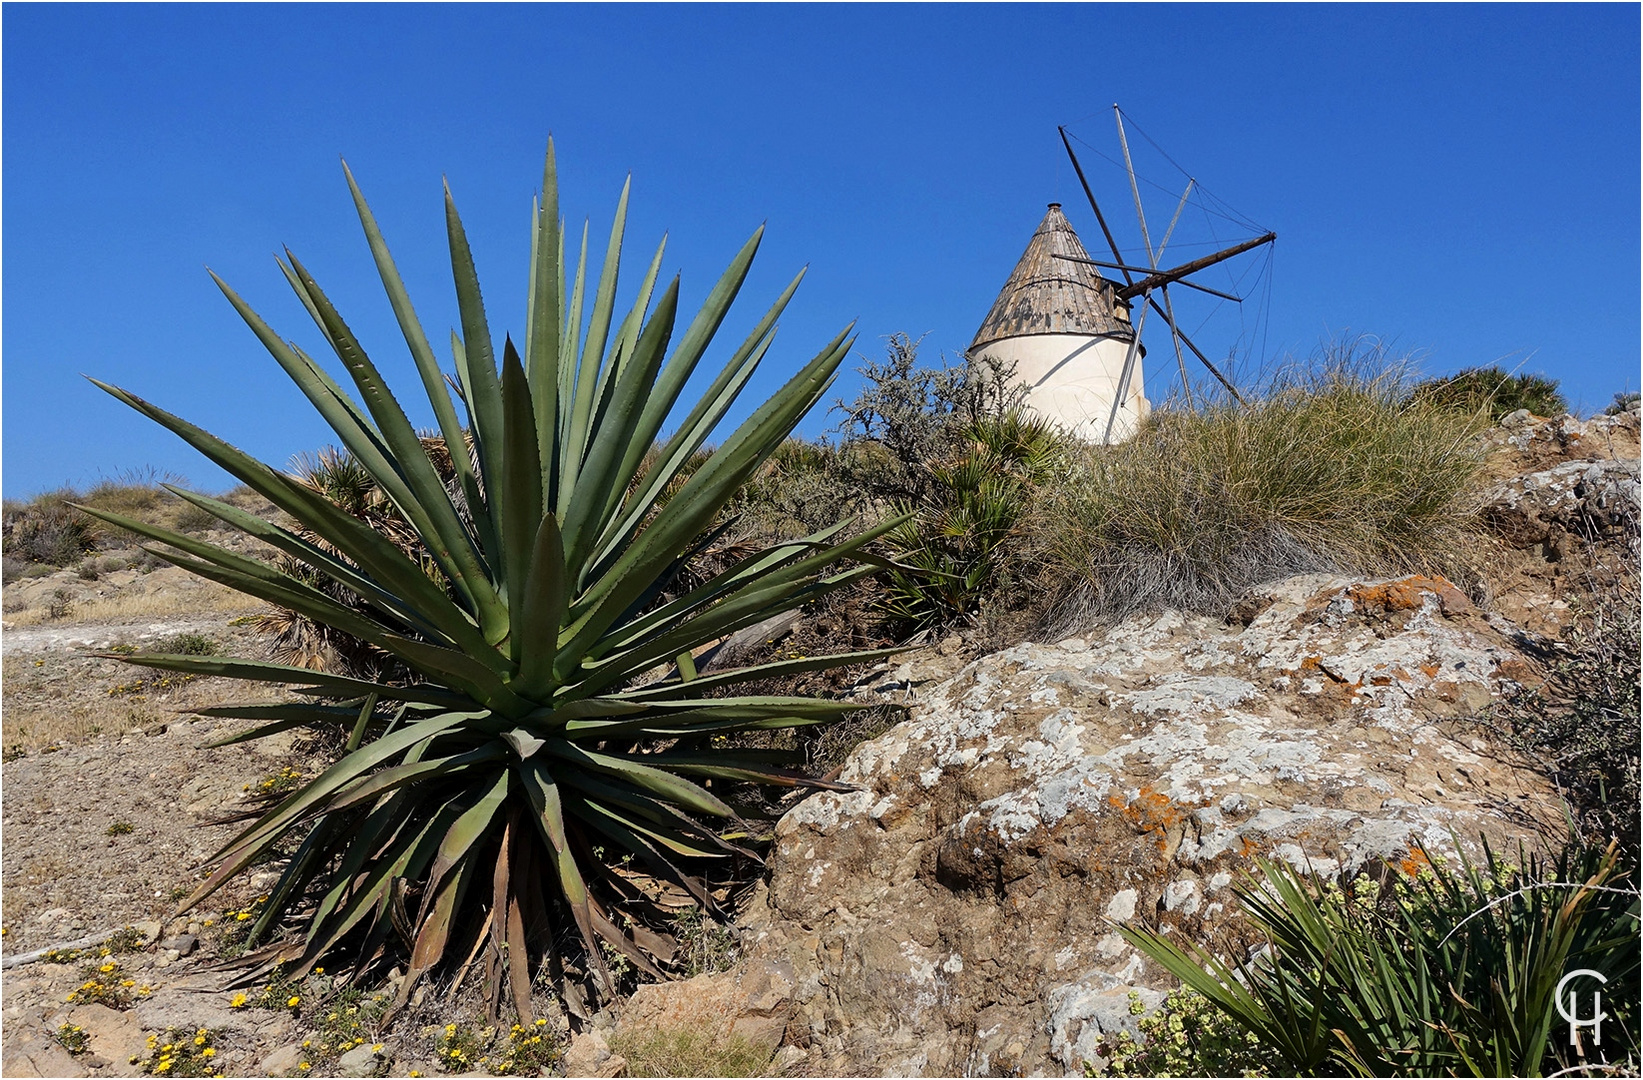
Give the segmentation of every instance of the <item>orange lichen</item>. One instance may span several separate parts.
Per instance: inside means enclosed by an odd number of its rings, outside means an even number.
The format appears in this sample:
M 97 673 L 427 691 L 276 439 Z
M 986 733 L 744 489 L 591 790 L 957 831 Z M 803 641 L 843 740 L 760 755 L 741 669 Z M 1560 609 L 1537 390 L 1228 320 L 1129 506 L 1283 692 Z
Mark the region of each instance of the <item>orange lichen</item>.
M 1406 857 L 1399 861 L 1397 865 L 1404 874 L 1411 877 L 1418 875 L 1423 870 L 1431 866 L 1430 860 L 1420 849 L 1412 849 L 1407 853 Z

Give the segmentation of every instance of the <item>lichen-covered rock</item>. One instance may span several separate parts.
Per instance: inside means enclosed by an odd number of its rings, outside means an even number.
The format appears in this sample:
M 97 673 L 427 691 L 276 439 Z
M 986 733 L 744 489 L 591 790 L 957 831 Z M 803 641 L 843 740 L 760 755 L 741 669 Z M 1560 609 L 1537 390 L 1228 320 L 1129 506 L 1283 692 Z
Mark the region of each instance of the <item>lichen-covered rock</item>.
M 1232 624 L 1176 614 L 1130 620 L 1095 640 L 1019 645 L 976 661 L 925 693 L 907 721 L 854 751 L 841 776 L 858 791 L 815 794 L 788 813 L 778 825 L 770 885 L 748 917 L 750 964 L 789 963 L 798 1014 L 787 1041 L 809 1047 L 809 1069 L 836 1074 L 1078 1074 L 1102 1035 L 1130 1026 L 1129 992 L 1155 1003 L 1168 981 L 1111 929 L 1132 919 L 1226 949 L 1250 940 L 1228 886 L 1260 854 L 1326 871 L 1381 861 L 1413 869 L 1412 844 L 1443 850 L 1483 835 L 1505 845 L 1529 834 L 1529 823 L 1558 821 L 1556 799 L 1543 780 L 1497 755 L 1479 729 L 1450 721 L 1474 712 L 1535 671 L 1447 580 L 1419 577 L 1378 581 L 1311 575 L 1284 581 L 1247 600 Z

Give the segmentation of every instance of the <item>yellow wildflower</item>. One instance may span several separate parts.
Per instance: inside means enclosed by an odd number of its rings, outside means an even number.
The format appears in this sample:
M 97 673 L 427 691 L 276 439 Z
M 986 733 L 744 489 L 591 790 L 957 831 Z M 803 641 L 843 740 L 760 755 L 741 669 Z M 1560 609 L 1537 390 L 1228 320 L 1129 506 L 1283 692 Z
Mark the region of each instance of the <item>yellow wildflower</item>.
M 248 1000 L 247 996 L 243 991 L 235 994 L 230 1002 L 230 1007 L 236 1009 L 244 1008 Z
M 384 1044 L 378 1043 L 373 1045 L 372 1049 L 373 1053 L 381 1053 L 384 1048 Z
M 201 1051 L 201 1056 L 205 1058 L 209 1058 L 215 1055 L 216 1051 L 215 1048 L 207 1047 Z
M 300 995 L 294 995 L 289 998 L 287 1005 L 290 1007 L 295 1008 L 299 1006 L 301 1000 Z

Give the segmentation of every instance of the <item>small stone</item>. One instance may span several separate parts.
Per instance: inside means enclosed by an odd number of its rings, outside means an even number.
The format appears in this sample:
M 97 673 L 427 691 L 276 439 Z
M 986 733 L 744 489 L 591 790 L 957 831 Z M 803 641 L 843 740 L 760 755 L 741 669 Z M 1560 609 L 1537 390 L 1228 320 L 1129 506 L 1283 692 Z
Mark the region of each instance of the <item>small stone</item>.
M 257 1067 L 259 1073 L 270 1076 L 287 1076 L 296 1072 L 304 1057 L 304 1053 L 300 1045 L 290 1045 L 276 1050 L 264 1057 Z
M 146 946 L 154 943 L 162 931 L 162 923 L 157 920 L 142 920 L 131 924 L 131 928 L 142 935 L 142 944 Z
M 563 1060 L 566 1077 L 591 1077 L 601 1075 L 600 1068 L 613 1056 L 603 1036 L 597 1030 L 573 1035 Z
M 365 1077 L 375 1075 L 380 1055 L 369 1045 L 361 1045 L 343 1054 L 338 1060 L 338 1067 L 341 1077 Z
M 142 729 L 144 734 L 148 736 L 155 736 L 164 735 L 168 729 L 168 724 L 164 722 L 158 722 L 147 726 Z
M 172 959 L 190 955 L 198 945 L 198 938 L 190 932 L 166 939 L 160 946 L 166 951 L 166 955 Z

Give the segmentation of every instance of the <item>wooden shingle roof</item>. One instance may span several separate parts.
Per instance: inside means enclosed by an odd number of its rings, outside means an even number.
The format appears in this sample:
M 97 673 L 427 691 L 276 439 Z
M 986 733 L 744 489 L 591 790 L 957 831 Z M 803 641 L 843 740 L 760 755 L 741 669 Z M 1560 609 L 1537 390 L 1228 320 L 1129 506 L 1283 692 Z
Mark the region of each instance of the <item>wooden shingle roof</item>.
M 1134 334 L 1129 322 L 1118 314 L 1122 310 L 1112 285 L 1091 265 L 1053 257 L 1060 254 L 1086 259 L 1090 258 L 1057 203 L 1052 203 L 973 340 L 969 352 L 1005 338 L 1038 334 L 1108 335 L 1128 340 Z

